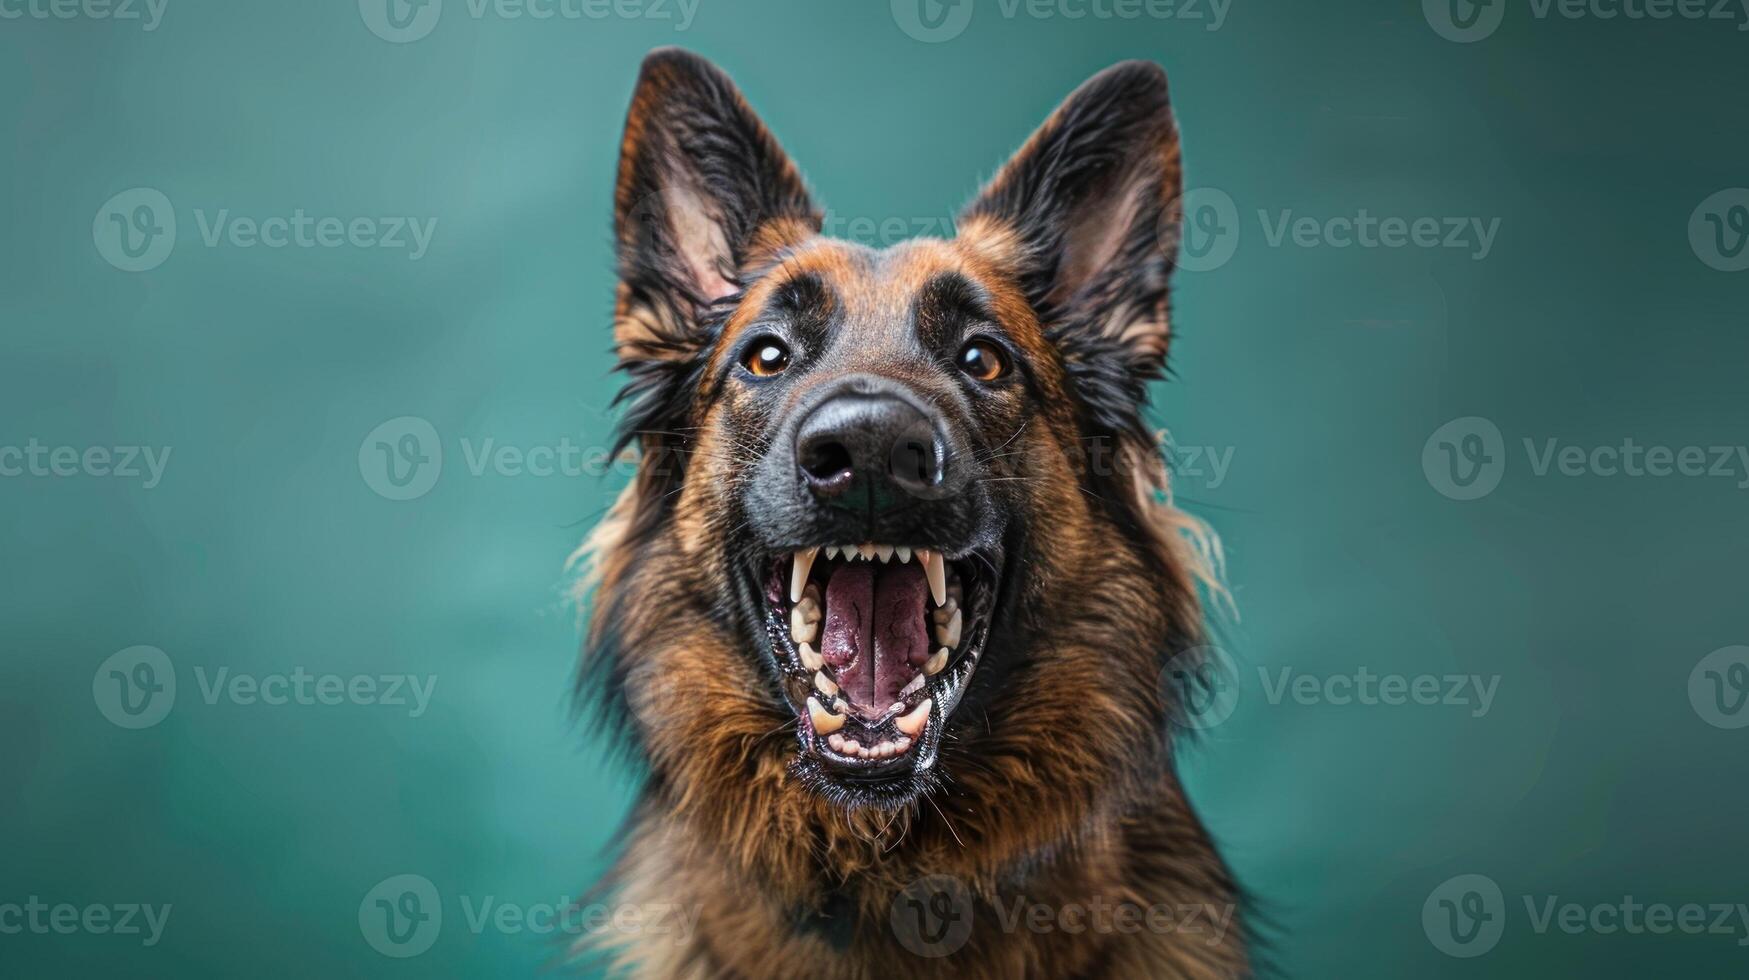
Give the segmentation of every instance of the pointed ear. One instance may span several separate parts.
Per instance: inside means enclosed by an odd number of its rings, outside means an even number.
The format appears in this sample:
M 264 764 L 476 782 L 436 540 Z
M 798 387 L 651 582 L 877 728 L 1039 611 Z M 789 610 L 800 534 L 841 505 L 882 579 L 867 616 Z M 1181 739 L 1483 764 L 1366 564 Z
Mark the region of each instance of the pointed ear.
M 1017 276 L 1049 335 L 1060 345 L 1073 373 L 1117 374 L 1132 381 L 1126 388 L 1139 403 L 1143 382 L 1163 373 L 1169 339 L 1168 286 L 1179 243 L 1181 174 L 1178 137 L 1162 68 L 1147 61 L 1119 63 L 1090 79 L 1073 92 L 960 215 L 960 236 Z
M 615 196 L 615 232 L 620 280 L 614 335 L 623 360 L 688 358 L 704 342 L 700 325 L 713 304 L 739 293 L 744 271 L 784 246 L 818 231 L 821 223 L 798 172 L 725 74 L 701 57 L 673 47 L 653 51 L 643 63 L 625 126 Z

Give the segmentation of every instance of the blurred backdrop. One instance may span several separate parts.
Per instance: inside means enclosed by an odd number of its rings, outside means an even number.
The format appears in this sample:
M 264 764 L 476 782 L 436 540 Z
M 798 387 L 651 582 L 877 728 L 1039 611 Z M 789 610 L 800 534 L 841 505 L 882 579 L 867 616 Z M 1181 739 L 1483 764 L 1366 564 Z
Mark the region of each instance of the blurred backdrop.
M 627 475 L 602 457 L 610 436 L 610 194 L 622 115 L 642 54 L 678 42 L 723 64 L 805 170 L 836 234 L 873 244 L 950 231 L 953 212 L 1076 83 L 1117 59 L 1157 59 L 1171 76 L 1191 190 L 1171 383 L 1158 387 L 1154 420 L 1170 433 L 1181 501 L 1222 533 L 1239 616 L 1219 633 L 1231 679 L 1182 755 L 1190 789 L 1226 854 L 1273 922 L 1275 976 L 1726 976 L 1749 963 L 1749 868 L 1743 828 L 1748 712 L 1749 290 L 1749 14 L 1735 4 L 1001 0 L 731 3 L 714 0 L 374 0 L 249 5 L 207 0 L 0 0 L 0 131 L 7 143 L 0 244 L 0 631 L 0 973 L 9 976 L 529 976 L 566 937 L 551 915 L 596 878 L 636 780 L 571 714 L 578 617 L 565 601 L 565 560 Z

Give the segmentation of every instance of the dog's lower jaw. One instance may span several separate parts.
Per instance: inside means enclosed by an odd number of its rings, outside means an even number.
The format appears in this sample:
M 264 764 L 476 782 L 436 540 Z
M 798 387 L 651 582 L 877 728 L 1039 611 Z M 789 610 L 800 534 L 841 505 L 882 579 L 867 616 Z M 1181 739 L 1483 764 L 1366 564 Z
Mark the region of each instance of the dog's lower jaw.
M 641 808 L 616 871 L 617 891 L 610 904 L 673 909 L 676 929 L 592 937 L 633 975 L 650 978 L 752 976 L 823 980 L 891 975 L 911 978 L 1044 976 L 1228 978 L 1250 976 L 1237 889 L 1173 776 L 1167 773 L 1140 809 L 1089 819 L 1080 833 L 1030 860 L 986 864 L 987 841 L 953 842 L 952 832 L 928 805 L 897 818 L 911 824 L 881 841 L 855 836 L 869 822 L 841 811 L 815 811 L 815 820 L 801 827 L 774 826 L 771 833 L 796 833 L 786 858 L 768 865 L 746 865 L 728 848 L 704 845 L 682 815 L 656 802 Z M 915 903 L 944 893 L 957 902 L 948 919 L 967 909 L 968 930 L 929 937 L 906 925 Z M 1127 903 L 1137 910 L 1125 930 L 1087 920 L 1087 910 Z M 1071 931 L 1056 926 L 1078 915 L 1084 927 Z

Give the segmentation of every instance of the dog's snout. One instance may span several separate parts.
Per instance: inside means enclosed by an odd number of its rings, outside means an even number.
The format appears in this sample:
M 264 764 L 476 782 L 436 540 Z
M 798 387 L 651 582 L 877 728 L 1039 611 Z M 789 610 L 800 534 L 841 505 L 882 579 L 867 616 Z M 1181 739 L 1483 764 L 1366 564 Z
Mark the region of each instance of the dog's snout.
M 816 498 L 856 510 L 885 511 L 914 499 L 940 496 L 945 485 L 950 452 L 936 422 L 909 400 L 891 393 L 853 391 L 832 396 L 815 407 L 800 424 L 795 439 L 796 462 L 802 478 Z

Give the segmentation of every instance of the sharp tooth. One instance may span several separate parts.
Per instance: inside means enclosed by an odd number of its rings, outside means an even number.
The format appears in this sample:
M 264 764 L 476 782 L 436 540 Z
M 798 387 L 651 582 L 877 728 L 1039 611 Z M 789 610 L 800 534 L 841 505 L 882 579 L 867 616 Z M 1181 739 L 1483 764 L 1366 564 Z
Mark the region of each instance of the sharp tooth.
M 911 736 L 917 736 L 927 724 L 932 706 L 932 699 L 925 699 L 914 709 L 909 713 L 898 718 L 895 723 L 904 734 Z M 843 723 L 841 718 L 838 723 Z
M 815 732 L 820 735 L 826 735 L 836 731 L 844 725 L 847 716 L 843 714 L 830 714 L 816 698 L 809 697 L 806 702 Z
M 947 597 L 944 559 L 939 552 L 931 550 L 919 550 L 918 555 L 923 562 L 931 594 L 937 606 L 944 604 Z
M 925 675 L 920 673 L 913 677 L 911 681 L 900 691 L 900 698 L 906 697 L 923 687 Z M 896 704 L 894 708 L 902 708 L 902 704 Z
M 800 601 L 805 587 L 808 581 L 810 570 L 818 554 L 819 548 L 811 548 L 794 552 L 790 588 L 790 599 L 792 603 Z
M 865 561 L 872 559 L 876 549 L 872 543 L 865 543 L 858 546 L 857 550 L 860 558 Z
M 800 661 L 806 670 L 813 671 L 819 671 L 824 665 L 823 657 L 817 652 L 812 647 L 808 642 L 800 642 L 797 649 Z
M 888 545 L 881 545 L 876 547 L 876 552 L 879 558 L 882 563 L 889 563 L 895 552 L 895 547 Z
M 937 641 L 947 647 L 957 647 L 960 641 L 963 622 L 962 613 L 956 609 L 945 625 L 937 625 L 935 633 Z
M 939 673 L 946 665 L 950 655 L 950 651 L 944 647 L 937 650 L 926 662 L 924 666 L 924 673 L 932 676 Z
M 810 643 L 815 640 L 821 615 L 818 601 L 811 595 L 804 595 L 803 599 L 790 610 L 790 621 L 792 640 L 799 643 Z
M 895 552 L 901 563 L 908 563 L 912 556 L 912 549 L 906 546 L 899 546 L 895 548 Z
M 822 693 L 828 696 L 835 696 L 839 690 L 838 685 L 821 670 L 815 673 L 814 678 L 815 687 Z

